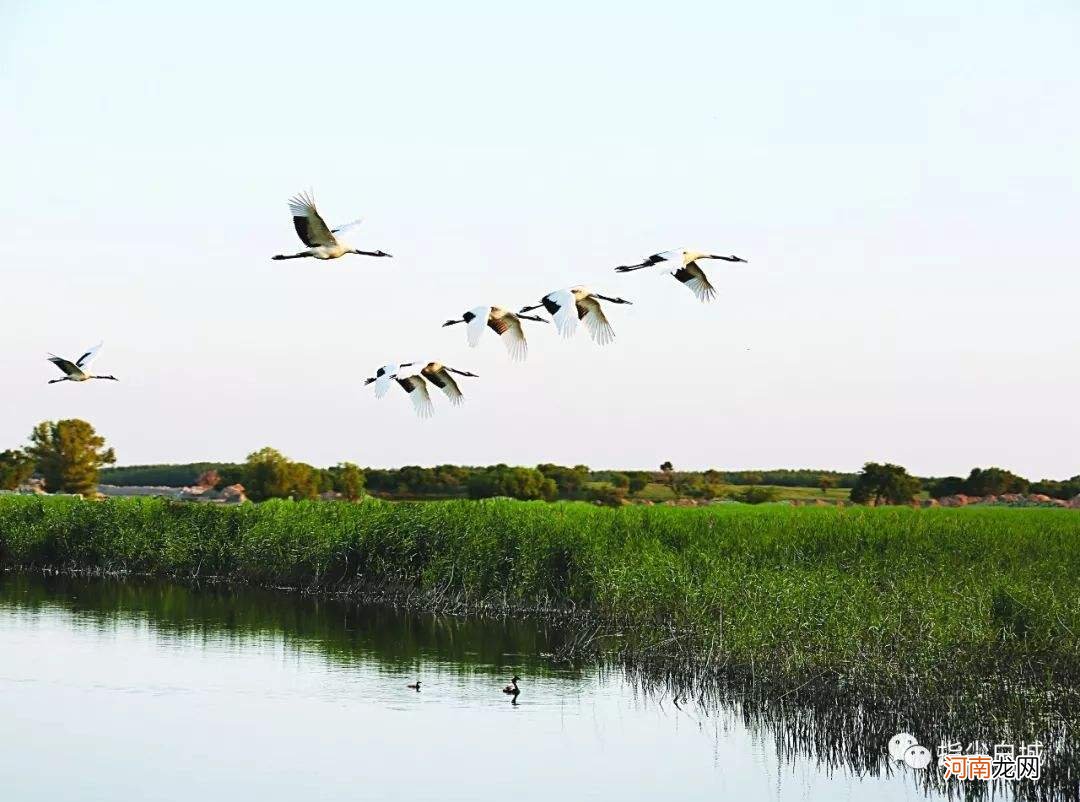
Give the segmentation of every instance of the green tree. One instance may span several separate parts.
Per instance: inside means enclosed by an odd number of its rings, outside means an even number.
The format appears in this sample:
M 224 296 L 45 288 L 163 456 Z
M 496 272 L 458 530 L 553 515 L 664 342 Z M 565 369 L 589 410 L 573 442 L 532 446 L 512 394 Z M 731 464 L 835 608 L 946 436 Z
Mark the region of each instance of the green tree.
M 13 490 L 25 482 L 32 476 L 34 469 L 34 459 L 28 454 L 21 450 L 6 450 L 0 453 L 0 489 Z
M 672 462 L 666 461 L 660 465 L 660 470 L 666 479 L 670 486 L 673 494 L 678 498 L 678 493 L 675 482 L 674 468 Z
M 555 482 L 537 470 L 529 468 L 515 467 L 499 464 L 488 468 L 473 475 L 468 482 L 468 493 L 471 498 L 483 498 L 503 496 L 526 500 L 542 499 L 551 500 L 557 497 L 558 491 Z
M 892 464 L 881 464 L 869 462 L 864 465 L 850 493 L 850 500 L 856 503 L 867 504 L 872 498 L 874 505 L 879 505 L 884 501 L 894 505 L 911 503 L 921 488 L 919 480 L 908 474 L 905 468 Z
M 598 483 L 585 488 L 583 495 L 584 499 L 605 506 L 621 506 L 626 493 L 625 488 L 621 488 L 609 483 Z
M 1080 474 L 1064 481 L 1044 479 L 1032 484 L 1030 488 L 1031 492 L 1044 494 L 1059 499 L 1068 500 L 1080 496 Z
M 217 472 L 221 481 L 225 484 L 236 483 L 225 480 L 226 475 L 236 476 L 240 465 L 229 463 L 208 463 L 204 462 L 172 465 L 153 465 L 113 467 L 106 467 L 101 470 L 100 483 L 120 486 L 141 485 L 160 485 L 176 487 L 199 484 L 205 474 L 212 471 Z
M 339 493 L 348 500 L 352 501 L 356 500 L 362 496 L 366 478 L 363 470 L 351 462 L 343 462 L 330 469 L 330 473 L 333 479 L 333 490 Z
M 252 500 L 259 501 L 272 498 L 315 499 L 320 491 L 321 478 L 317 470 L 306 464 L 292 461 L 273 448 L 266 447 L 248 455 L 242 474 L 243 478 L 242 482 L 248 495 Z
M 775 488 L 769 487 L 749 486 L 735 495 L 734 498 L 741 502 L 749 504 L 756 504 L 767 503 L 775 501 L 777 497 L 777 492 Z
M 938 499 L 959 494 L 966 492 L 966 483 L 963 478 L 955 476 L 947 476 L 934 480 L 929 487 L 929 493 L 932 498 Z
M 1030 486 L 1029 481 L 1009 471 L 995 467 L 985 469 L 973 468 L 965 482 L 965 492 L 972 496 L 1000 495 L 1006 493 L 1027 493 Z
M 105 447 L 105 439 L 98 435 L 88 422 L 78 419 L 68 419 L 55 422 L 41 422 L 30 435 L 31 446 L 25 450 L 34 459 L 37 471 L 43 475 L 47 489 L 51 491 L 91 495 L 96 494 L 100 468 L 104 465 L 115 463 L 116 459 L 113 449 Z
M 685 474 L 685 472 L 677 482 L 680 496 L 686 496 L 692 498 L 714 498 L 717 494 L 717 486 L 710 484 L 700 474 Z
M 317 489 L 317 493 L 331 493 L 335 491 L 335 482 L 333 473 L 331 469 L 321 469 L 308 466 L 312 473 L 312 479 Z
M 836 478 L 832 476 L 824 474 L 818 477 L 818 485 L 823 495 L 827 495 L 828 490 L 836 486 L 837 482 Z
M 572 468 L 553 464 L 542 464 L 537 466 L 537 470 L 546 477 L 554 481 L 560 498 L 571 499 L 580 498 L 585 484 L 589 481 L 590 475 L 588 466 L 582 465 L 577 465 Z
M 650 477 L 648 473 L 640 471 L 628 474 L 629 479 L 629 493 L 636 494 L 642 491 L 650 483 Z

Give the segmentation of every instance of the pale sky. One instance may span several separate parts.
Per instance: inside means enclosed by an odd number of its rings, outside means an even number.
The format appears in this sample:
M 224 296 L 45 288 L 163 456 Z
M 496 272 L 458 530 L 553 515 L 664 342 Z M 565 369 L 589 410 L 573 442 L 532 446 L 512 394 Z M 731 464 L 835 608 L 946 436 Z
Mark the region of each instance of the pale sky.
M 240 459 L 265 444 L 312 464 L 583 463 L 596 467 L 652 468 L 669 459 L 679 468 L 858 467 L 866 460 L 898 462 L 918 474 L 965 474 L 973 466 L 999 465 L 1033 478 L 1080 474 L 1080 11 L 1074 2 L 626 3 L 386 3 L 0 2 L 0 172 L 3 176 L 0 303 L 0 449 L 21 446 L 37 421 L 85 417 L 115 446 L 121 464 Z M 609 311 L 618 341 L 605 349 L 534 324 L 527 363 L 511 364 L 494 333 L 469 350 L 463 329 L 440 325 L 476 304 L 518 307 L 575 282 L 635 301 Z M 436 395 L 437 417 L 419 422 L 400 388 L 378 402 L 361 381 L 385 361 L 432 359 L 478 373 L 460 410 Z M 356 245 L 394 253 L 395 259 L 269 260 L 274 253 L 299 250 L 285 201 L 310 187 L 329 223 L 366 218 Z M 614 274 L 612 267 L 679 246 L 746 257 L 749 265 L 707 264 L 720 298 L 706 306 L 666 274 Z M 46 351 L 74 357 L 104 339 L 95 370 L 122 381 L 55 384 Z

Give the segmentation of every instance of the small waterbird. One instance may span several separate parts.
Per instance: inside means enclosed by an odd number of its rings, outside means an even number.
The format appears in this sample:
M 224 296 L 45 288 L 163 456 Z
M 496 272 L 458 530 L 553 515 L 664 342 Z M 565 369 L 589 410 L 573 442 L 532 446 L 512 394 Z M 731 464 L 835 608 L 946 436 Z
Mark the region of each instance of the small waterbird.
M 421 371 L 421 375 L 441 390 L 447 397 L 453 405 L 459 405 L 464 402 L 464 397 L 457 383 L 451 374 L 455 374 L 465 377 L 474 377 L 478 378 L 477 374 L 448 367 L 438 362 L 432 362 L 428 363 Z
M 415 364 L 414 362 L 404 362 L 400 363 L 389 363 L 379 368 L 374 377 L 365 378 L 365 386 L 374 383 L 376 388 L 374 390 L 376 398 L 381 398 L 385 396 L 393 380 L 400 369 L 405 367 L 409 367 Z
M 519 314 L 528 312 L 543 307 L 551 314 L 558 332 L 565 337 L 571 337 L 576 331 L 579 319 L 583 321 L 593 341 L 602 346 L 614 341 L 615 336 L 600 304 L 601 300 L 616 304 L 630 304 L 631 302 L 620 297 L 612 297 L 593 293 L 584 287 L 578 286 L 572 288 L 557 290 L 545 295 L 537 305 L 523 307 L 519 310 Z
M 615 267 L 616 272 L 628 272 L 654 266 L 660 265 L 679 281 L 687 286 L 701 302 L 707 302 L 715 298 L 716 292 L 698 262 L 707 259 L 713 259 L 731 262 L 747 262 L 747 260 L 734 255 L 726 256 L 711 254 L 683 249 L 676 249 L 655 254 L 638 264 Z
M 355 254 L 376 257 L 390 257 L 391 255 L 380 250 L 366 251 L 358 249 L 339 239 L 337 235 L 359 225 L 359 220 L 330 229 L 319 214 L 312 198 L 306 192 L 289 199 L 289 207 L 292 214 L 294 227 L 300 239 L 308 249 L 292 254 L 279 254 L 271 257 L 275 260 L 280 260 L 311 257 L 322 260 L 338 258 L 346 254 Z
M 406 687 L 409 689 L 414 690 L 418 692 L 421 690 L 421 682 L 419 679 L 413 684 L 408 684 Z
M 542 317 L 525 314 L 517 314 L 495 306 L 479 306 L 465 312 L 460 319 L 447 320 L 442 326 L 446 327 L 462 323 L 467 323 L 467 339 L 471 347 L 477 346 L 485 326 L 490 328 L 502 338 L 511 359 L 522 362 L 527 356 L 527 344 L 520 320 L 527 320 L 547 323 Z
M 517 684 L 520 679 L 515 673 L 511 680 L 511 684 L 503 688 L 502 691 L 505 694 L 511 695 L 515 697 L 521 692 Z
M 99 343 L 88 350 L 74 362 L 51 354 L 46 359 L 58 367 L 65 375 L 61 378 L 50 380 L 49 384 L 65 381 L 81 382 L 93 379 L 99 379 L 117 381 L 116 377 L 109 375 L 92 375 L 88 372 L 90 363 L 94 360 L 103 343 Z

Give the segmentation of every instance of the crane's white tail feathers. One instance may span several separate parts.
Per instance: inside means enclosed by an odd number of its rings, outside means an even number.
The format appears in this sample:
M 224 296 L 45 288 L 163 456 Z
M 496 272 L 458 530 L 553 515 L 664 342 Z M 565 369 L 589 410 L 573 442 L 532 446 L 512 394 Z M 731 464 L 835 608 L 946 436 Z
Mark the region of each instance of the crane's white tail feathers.
M 594 342 L 602 346 L 609 344 L 615 340 L 615 334 L 603 311 L 600 302 L 592 297 L 586 297 L 579 302 L 585 313 L 582 319 L 585 326 Z
M 570 338 L 576 333 L 578 322 L 578 310 L 574 296 L 571 291 L 557 291 L 549 296 L 560 306 L 553 315 L 553 321 L 559 334 L 565 338 Z

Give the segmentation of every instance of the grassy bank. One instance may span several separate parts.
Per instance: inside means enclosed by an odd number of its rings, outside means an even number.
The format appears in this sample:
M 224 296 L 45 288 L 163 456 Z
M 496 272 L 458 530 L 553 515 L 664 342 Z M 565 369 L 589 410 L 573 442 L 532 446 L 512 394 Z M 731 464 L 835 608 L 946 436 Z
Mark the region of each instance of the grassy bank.
M 0 496 L 0 565 L 92 569 L 190 577 L 218 577 L 259 584 L 406 594 L 426 604 L 505 609 L 587 608 L 635 650 L 682 649 L 716 663 L 778 669 L 921 673 L 992 661 L 1037 661 L 1055 672 L 1080 665 L 1080 514 L 1068 510 L 1010 509 L 805 508 L 724 506 L 699 509 L 629 507 L 612 510 L 581 504 L 458 501 L 400 504 L 371 501 L 361 504 L 271 502 L 227 508 L 135 498 L 103 502 Z

